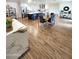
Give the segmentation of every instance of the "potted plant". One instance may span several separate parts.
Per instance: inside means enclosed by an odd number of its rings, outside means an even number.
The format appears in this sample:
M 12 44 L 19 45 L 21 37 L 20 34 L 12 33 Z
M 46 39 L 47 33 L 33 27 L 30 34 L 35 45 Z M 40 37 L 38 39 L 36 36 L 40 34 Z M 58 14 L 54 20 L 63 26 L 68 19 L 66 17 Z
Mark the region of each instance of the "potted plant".
M 8 32 L 12 30 L 12 20 L 11 19 L 7 19 L 6 22 L 6 31 Z

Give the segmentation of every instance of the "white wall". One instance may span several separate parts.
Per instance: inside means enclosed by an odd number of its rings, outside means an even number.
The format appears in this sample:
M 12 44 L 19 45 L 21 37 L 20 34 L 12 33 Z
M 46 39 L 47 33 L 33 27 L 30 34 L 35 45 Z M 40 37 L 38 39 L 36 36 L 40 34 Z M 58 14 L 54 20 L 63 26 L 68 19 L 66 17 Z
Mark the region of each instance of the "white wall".
M 46 8 L 48 12 L 51 12 L 49 13 L 54 12 L 55 14 L 59 14 L 59 3 L 50 3 L 52 4 L 47 4 L 46 7 L 48 8 Z
M 25 3 L 21 3 L 20 5 L 22 10 L 25 10 L 25 12 L 27 7 L 27 10 L 33 11 L 37 11 L 39 9 L 39 5 L 37 4 L 31 4 Z
M 60 5 L 60 10 L 63 10 L 64 6 L 69 6 L 70 10 L 72 10 L 72 1 L 64 1 L 66 2 L 61 2 Z
M 30 9 L 29 6 L 27 4 L 23 3 L 20 4 L 20 7 L 21 7 L 21 12 L 24 10 L 24 12 L 26 12 L 26 7 L 27 9 Z M 27 7 L 28 7 L 28 8 Z
M 10 5 L 11 7 L 16 8 L 16 15 L 17 17 L 21 17 L 21 12 L 20 12 L 18 4 L 15 2 L 6 2 L 6 5 Z
M 60 11 L 63 10 L 64 6 L 69 6 L 70 10 L 72 10 L 72 1 L 63 1 L 63 2 L 51 3 L 46 5 L 47 11 L 51 12 L 49 13 L 53 12 L 57 14 L 60 14 Z
M 32 10 L 38 10 L 39 8 L 39 4 L 28 4 Z

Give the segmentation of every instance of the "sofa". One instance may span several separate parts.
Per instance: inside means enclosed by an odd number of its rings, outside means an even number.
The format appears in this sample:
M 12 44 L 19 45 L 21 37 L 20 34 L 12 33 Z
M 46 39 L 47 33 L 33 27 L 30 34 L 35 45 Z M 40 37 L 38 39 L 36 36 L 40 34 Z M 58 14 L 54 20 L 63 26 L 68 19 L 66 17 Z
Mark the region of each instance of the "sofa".
M 22 55 L 28 50 L 28 36 L 27 36 L 27 30 L 26 27 L 25 28 L 23 24 L 22 25 L 16 28 L 16 30 L 14 30 L 17 25 L 19 22 L 15 20 L 13 20 L 14 23 L 13 23 L 13 26 L 14 26 L 13 29 L 11 32 L 7 33 L 7 35 L 6 35 L 6 59 L 17 59 Z M 15 25 L 15 21 L 16 21 L 17 24 Z M 18 23 L 17 22 L 18 22 Z M 21 23 L 20 24 L 21 24 Z

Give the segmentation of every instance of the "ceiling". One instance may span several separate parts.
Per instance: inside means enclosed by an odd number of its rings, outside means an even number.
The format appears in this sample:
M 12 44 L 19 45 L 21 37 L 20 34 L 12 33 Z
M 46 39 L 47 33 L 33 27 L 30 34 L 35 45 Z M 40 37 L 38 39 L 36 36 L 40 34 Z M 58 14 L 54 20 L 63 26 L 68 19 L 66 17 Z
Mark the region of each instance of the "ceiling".
M 14 2 L 27 3 L 38 3 L 36 4 L 41 3 L 53 3 L 58 2 L 69 1 L 73 1 L 71 0 L 5 0 L 9 2 Z

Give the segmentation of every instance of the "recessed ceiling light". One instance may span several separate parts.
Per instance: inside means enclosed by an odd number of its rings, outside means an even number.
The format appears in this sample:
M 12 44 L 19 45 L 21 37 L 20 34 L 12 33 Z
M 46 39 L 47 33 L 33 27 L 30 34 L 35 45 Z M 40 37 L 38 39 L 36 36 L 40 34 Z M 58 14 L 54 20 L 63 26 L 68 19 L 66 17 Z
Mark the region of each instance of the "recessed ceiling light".
M 28 0 L 28 3 L 31 3 L 32 1 L 33 0 Z

